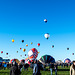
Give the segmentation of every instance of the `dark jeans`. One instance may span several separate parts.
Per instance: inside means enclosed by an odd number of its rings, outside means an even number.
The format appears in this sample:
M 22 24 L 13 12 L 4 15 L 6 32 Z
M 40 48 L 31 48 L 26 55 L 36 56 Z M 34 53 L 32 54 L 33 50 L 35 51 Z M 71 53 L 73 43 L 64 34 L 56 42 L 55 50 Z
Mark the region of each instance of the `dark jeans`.
M 57 69 L 55 69 L 55 75 L 57 75 Z

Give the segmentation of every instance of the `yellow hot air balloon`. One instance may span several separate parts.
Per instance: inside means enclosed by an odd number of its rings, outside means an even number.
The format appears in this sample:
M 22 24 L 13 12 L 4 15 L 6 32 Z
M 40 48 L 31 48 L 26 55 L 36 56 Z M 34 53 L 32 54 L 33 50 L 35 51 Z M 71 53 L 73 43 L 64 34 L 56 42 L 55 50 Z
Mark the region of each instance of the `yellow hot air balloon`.
M 34 42 L 31 42 L 31 46 L 33 43 Z
M 27 49 L 23 49 L 23 52 L 27 51 L 25 50 Z
M 29 44 L 26 44 L 26 48 L 28 45 Z
M 16 40 L 12 39 L 12 43 L 13 42 Z
M 40 53 L 39 51 L 38 54 Z

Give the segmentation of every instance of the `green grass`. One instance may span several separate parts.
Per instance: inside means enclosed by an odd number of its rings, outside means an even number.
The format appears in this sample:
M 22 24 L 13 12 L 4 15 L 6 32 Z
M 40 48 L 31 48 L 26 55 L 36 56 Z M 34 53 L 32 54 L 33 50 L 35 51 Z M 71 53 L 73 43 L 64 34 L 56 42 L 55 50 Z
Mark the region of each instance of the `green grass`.
M 69 72 L 69 68 L 65 67 L 67 68 L 64 68 L 58 67 L 59 72 L 58 70 L 57 75 L 70 75 Z M 32 69 L 30 68 L 29 67 L 27 72 L 27 70 L 22 70 L 22 71 L 21 75 L 32 75 L 33 73 Z M 4 69 L 6 70 L 3 69 L 1 70 L 0 71 L 0 75 L 9 75 L 10 73 L 10 69 Z M 41 74 L 44 75 L 50 75 L 50 71 L 42 71 L 41 69 Z M 55 71 L 53 71 L 53 75 L 55 75 Z M 47 66 L 47 68 L 48 68 L 48 67 Z

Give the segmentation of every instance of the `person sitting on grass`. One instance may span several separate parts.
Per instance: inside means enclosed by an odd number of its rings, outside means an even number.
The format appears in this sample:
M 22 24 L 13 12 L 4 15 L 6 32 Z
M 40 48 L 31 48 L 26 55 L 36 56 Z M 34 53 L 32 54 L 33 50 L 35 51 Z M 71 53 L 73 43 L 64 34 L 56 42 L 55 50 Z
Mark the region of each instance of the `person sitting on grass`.
M 73 61 L 73 63 L 70 68 L 70 75 L 75 75 L 75 61 Z

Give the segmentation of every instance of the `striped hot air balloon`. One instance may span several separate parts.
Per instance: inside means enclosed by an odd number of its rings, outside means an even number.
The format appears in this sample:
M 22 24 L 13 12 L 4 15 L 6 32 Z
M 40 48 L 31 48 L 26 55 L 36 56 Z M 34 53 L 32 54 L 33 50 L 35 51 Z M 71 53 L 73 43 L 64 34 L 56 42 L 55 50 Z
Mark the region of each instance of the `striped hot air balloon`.
M 17 63 L 19 63 L 19 60 L 17 59 L 11 59 L 9 63 L 11 64 L 12 63 L 15 61 Z
M 71 63 L 71 60 L 68 58 L 67 57 L 64 61 L 64 63 Z
M 49 62 L 54 63 L 55 63 L 55 59 L 51 56 L 49 55 L 46 55 L 42 56 L 39 60 L 42 64 L 51 63 Z
M 38 52 L 36 48 L 33 48 L 29 50 L 28 54 L 28 58 L 31 60 L 35 60 L 37 58 L 38 54 Z

